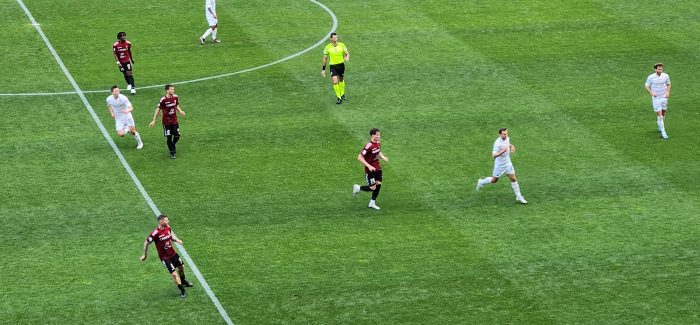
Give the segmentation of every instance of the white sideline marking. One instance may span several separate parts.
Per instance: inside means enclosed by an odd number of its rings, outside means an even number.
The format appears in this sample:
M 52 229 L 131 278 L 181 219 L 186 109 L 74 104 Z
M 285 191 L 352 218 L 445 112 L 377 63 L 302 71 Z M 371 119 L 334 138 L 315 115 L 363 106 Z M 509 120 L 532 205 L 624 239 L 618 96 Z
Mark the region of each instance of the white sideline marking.
M 31 13 L 21 0 L 16 0 L 22 8 L 39 34 L 73 87 L 100 130 L 102 134 L 114 151 L 125 169 L 148 204 L 151 208 L 155 215 L 160 215 L 160 212 L 147 192 L 135 174 L 117 146 L 97 116 L 95 112 L 78 85 L 62 61 L 52 45 Z M 224 320 L 228 324 L 233 325 L 233 323 L 219 301 L 194 263 L 182 245 L 175 243 L 182 254 L 194 274 L 218 310 Z
M 192 83 L 227 77 L 266 68 L 289 60 L 306 53 L 328 41 L 328 37 L 326 36 L 313 45 L 301 51 L 288 56 L 273 62 L 250 68 L 238 71 L 190 80 L 181 81 L 170 83 L 170 84 L 175 85 Z M 78 92 L 72 91 L 67 91 L 63 92 L 57 92 L 51 93 L 47 92 L 25 93 L 0 93 L 0 96 L 39 96 L 62 95 L 75 94 Z M 326 6 L 315 0 L 308 0 L 323 9 L 332 17 L 333 24 L 327 35 L 337 30 L 338 22 L 336 15 Z M 83 93 L 109 93 L 109 90 L 84 90 Z M 139 87 L 139 89 L 160 88 L 164 87 L 166 85 L 164 84 Z

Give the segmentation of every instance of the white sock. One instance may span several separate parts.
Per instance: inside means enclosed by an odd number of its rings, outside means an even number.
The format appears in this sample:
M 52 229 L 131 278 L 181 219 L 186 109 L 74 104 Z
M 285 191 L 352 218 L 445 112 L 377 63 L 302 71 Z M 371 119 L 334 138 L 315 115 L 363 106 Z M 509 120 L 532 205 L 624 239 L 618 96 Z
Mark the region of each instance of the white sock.
M 136 131 L 135 130 L 134 137 L 136 139 L 137 143 L 141 143 L 141 139 L 140 134 Z
M 518 198 L 522 196 L 521 194 L 519 185 L 517 181 L 515 182 L 511 182 L 511 185 L 516 196 L 516 198 Z
M 657 121 L 658 127 L 659 127 L 661 131 L 663 131 L 665 130 L 664 123 L 664 118 L 661 116 L 657 116 Z
M 369 205 L 371 206 L 372 205 L 376 205 L 375 200 L 371 199 Z
M 203 35 L 201 37 L 202 39 L 206 39 L 212 32 L 212 31 L 211 27 L 210 29 L 207 29 Z
M 212 29 L 211 35 L 212 33 L 212 39 L 217 39 L 217 36 L 218 28 L 216 29 Z
M 479 184 L 483 186 L 484 185 L 491 184 L 492 182 L 492 177 L 487 177 L 485 178 L 480 181 L 479 180 Z

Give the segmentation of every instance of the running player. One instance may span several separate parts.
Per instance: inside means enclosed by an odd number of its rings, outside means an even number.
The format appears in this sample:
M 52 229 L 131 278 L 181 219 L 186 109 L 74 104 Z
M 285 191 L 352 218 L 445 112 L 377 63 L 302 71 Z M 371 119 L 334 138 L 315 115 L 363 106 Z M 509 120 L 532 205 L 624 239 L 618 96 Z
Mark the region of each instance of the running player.
M 128 98 L 120 93 L 120 90 L 118 86 L 114 85 L 111 89 L 112 94 L 108 96 L 106 100 L 111 117 L 115 120 L 115 126 L 118 137 L 124 137 L 127 132 L 133 135 L 137 143 L 137 149 L 143 149 L 143 144 L 140 135 L 137 131 L 133 117 L 131 113 L 133 111 L 133 107 Z
M 510 143 L 510 139 L 508 136 L 508 130 L 502 127 L 499 131 L 499 136 L 496 140 L 493 147 L 492 154 L 494 161 L 494 166 L 492 176 L 484 178 L 478 180 L 476 187 L 477 192 L 485 185 L 497 182 L 500 177 L 505 173 L 510 180 L 512 188 L 516 197 L 516 201 L 526 205 L 527 202 L 520 192 L 520 188 L 517 181 L 514 167 L 510 158 L 510 154 L 515 152 L 515 146 Z

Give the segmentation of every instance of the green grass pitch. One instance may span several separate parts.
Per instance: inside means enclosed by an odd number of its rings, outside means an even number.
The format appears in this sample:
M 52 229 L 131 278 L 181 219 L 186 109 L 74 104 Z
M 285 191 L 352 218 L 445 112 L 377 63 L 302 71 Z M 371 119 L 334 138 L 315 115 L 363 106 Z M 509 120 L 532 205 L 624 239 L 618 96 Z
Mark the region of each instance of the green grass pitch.
M 218 1 L 221 44 L 201 46 L 196 39 L 205 31 L 204 1 L 134 1 L 24 0 L 82 90 L 102 90 L 125 84 L 112 59 L 111 46 L 118 31 L 126 31 L 134 46 L 137 95 L 133 97 L 134 117 L 146 147 L 137 151 L 132 138 L 117 138 L 104 101 L 107 91 L 85 95 L 155 204 L 165 214 L 230 318 L 237 324 L 343 324 L 642 323 L 683 324 L 700 323 L 700 169 L 697 164 L 698 88 L 700 33 L 700 1 L 474 1 L 322 0 L 338 18 L 338 33 L 351 52 L 346 75 L 348 101 L 336 106 L 329 79 L 320 77 L 322 47 L 266 68 L 222 78 L 175 85 L 187 115 L 181 119 L 182 136 L 176 160 L 169 160 L 160 127 L 147 128 L 163 88 L 146 86 L 191 80 L 249 69 L 293 55 L 327 37 L 333 18 L 313 1 Z M 57 324 L 146 323 L 220 324 L 224 321 L 198 282 L 183 300 L 151 248 L 149 261 L 139 263 L 143 240 L 155 225 L 154 215 L 77 95 L 16 96 L 7 94 L 69 92 L 72 87 L 16 0 L 0 0 L 0 72 L 0 223 L 0 324 Z M 392 160 L 384 166 L 384 185 L 378 200 L 381 211 L 367 209 L 368 193 L 351 197 L 352 184 L 363 182 L 363 169 L 355 159 L 372 126 L 382 129 L 383 152 Z M 490 149 L 500 127 L 507 127 L 518 150 L 513 159 L 528 205 L 517 205 L 506 178 L 476 193 L 474 183 L 491 172 Z M 643 83 L 657 60 L 664 63 L 673 83 L 666 126 L 671 140 L 661 140 Z

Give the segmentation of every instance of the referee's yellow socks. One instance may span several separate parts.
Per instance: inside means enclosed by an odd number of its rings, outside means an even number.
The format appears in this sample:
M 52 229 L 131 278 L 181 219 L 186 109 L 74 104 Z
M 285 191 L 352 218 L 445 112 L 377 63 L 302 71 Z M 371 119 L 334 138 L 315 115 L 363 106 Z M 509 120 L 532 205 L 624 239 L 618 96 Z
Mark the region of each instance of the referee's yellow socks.
M 340 98 L 341 96 L 341 91 L 340 84 L 334 84 L 333 87 L 334 90 L 337 98 Z
M 342 97 L 345 93 L 345 85 L 344 81 L 339 81 L 340 95 L 342 95 L 338 97 Z

